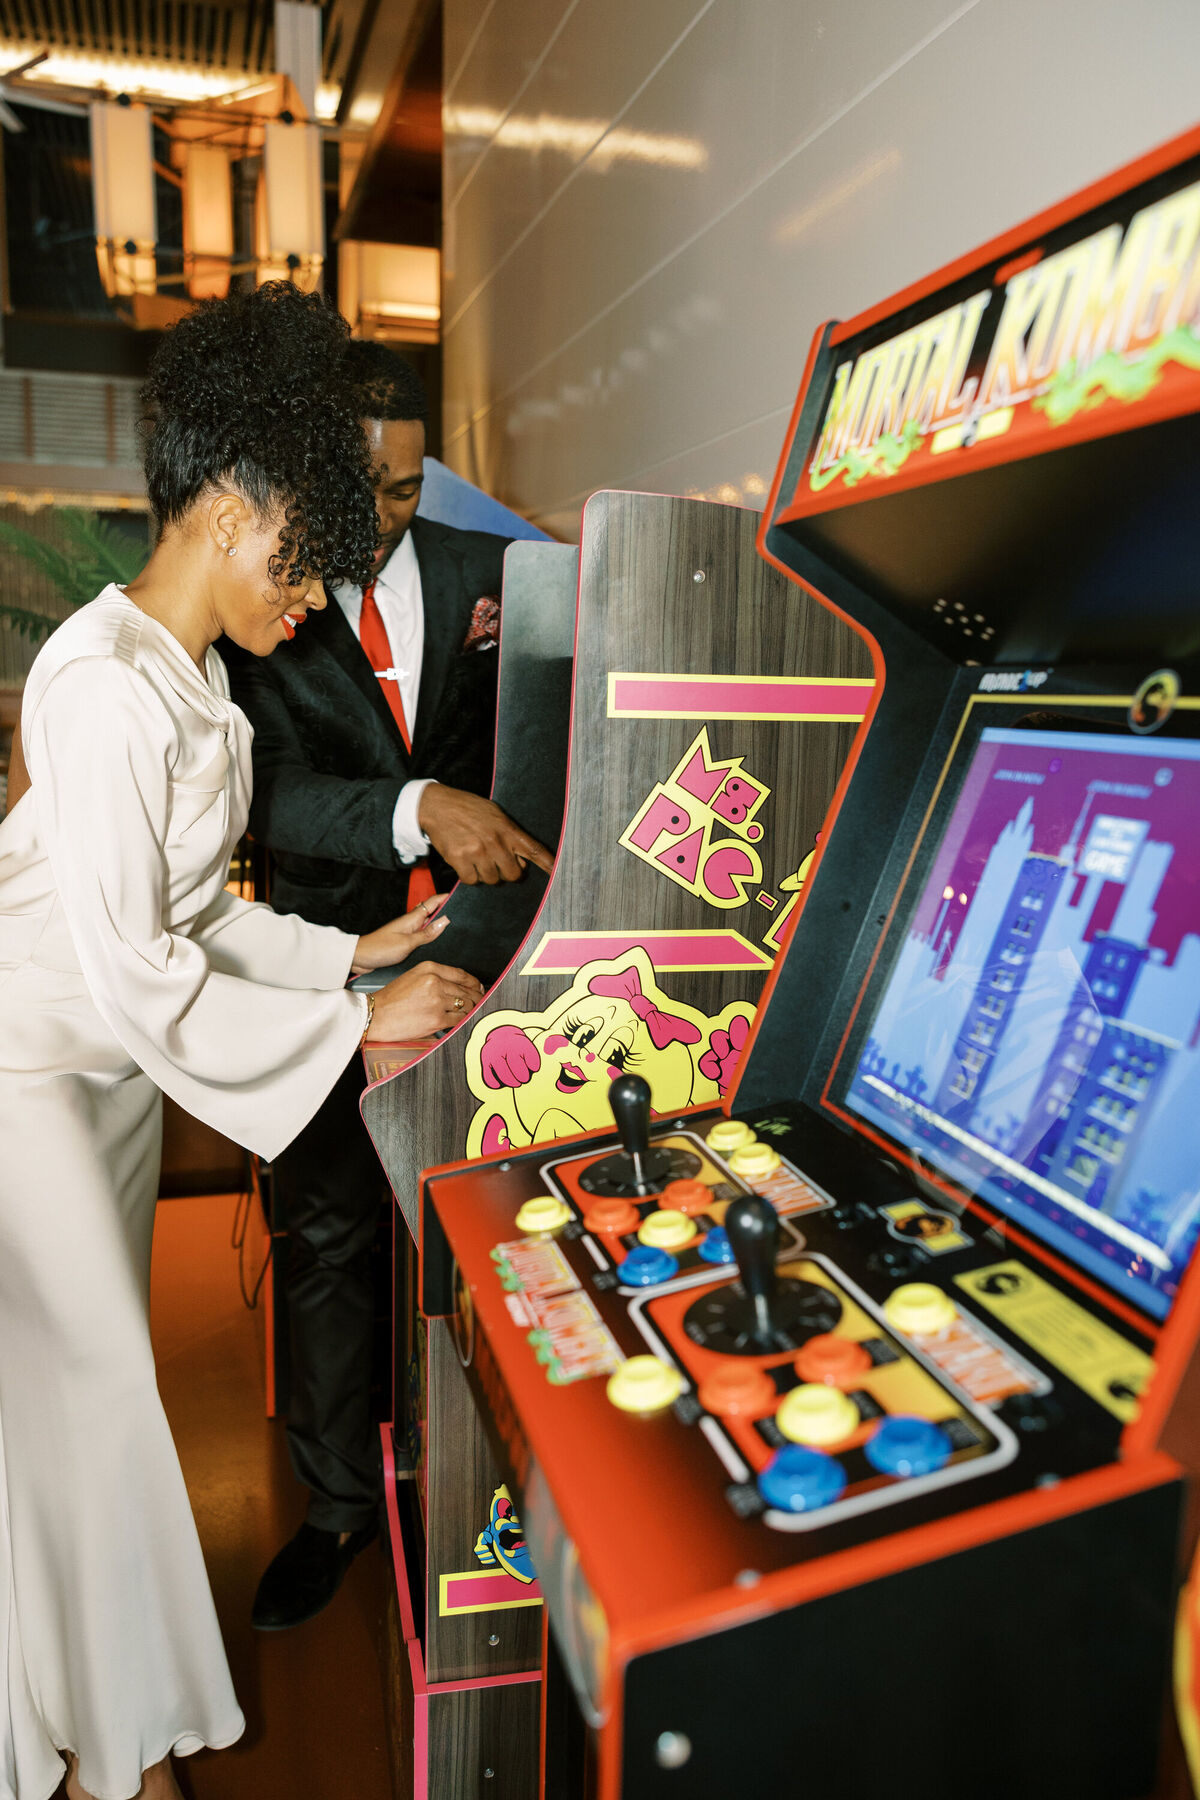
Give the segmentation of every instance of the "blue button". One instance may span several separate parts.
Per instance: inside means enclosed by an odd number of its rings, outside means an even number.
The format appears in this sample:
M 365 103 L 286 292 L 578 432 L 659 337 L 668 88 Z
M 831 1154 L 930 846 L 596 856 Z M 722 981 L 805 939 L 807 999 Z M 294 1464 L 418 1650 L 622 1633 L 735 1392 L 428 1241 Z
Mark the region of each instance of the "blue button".
M 664 1250 L 652 1246 L 638 1245 L 627 1254 L 617 1266 L 617 1274 L 626 1285 L 643 1286 L 657 1285 L 672 1278 L 678 1271 L 679 1265 L 677 1259 Z
M 949 1436 L 934 1422 L 915 1416 L 897 1415 L 885 1419 L 864 1447 L 867 1460 L 882 1473 L 905 1477 L 921 1476 L 938 1470 L 950 1459 L 953 1447 Z
M 838 1498 L 846 1487 L 847 1477 L 841 1463 L 823 1452 L 800 1445 L 788 1445 L 779 1451 L 757 1477 L 760 1495 L 769 1506 L 792 1513 L 809 1512 L 828 1505 Z
M 717 1226 L 708 1232 L 698 1248 L 699 1257 L 709 1263 L 724 1264 L 732 1264 L 735 1260 L 734 1251 L 724 1227 Z

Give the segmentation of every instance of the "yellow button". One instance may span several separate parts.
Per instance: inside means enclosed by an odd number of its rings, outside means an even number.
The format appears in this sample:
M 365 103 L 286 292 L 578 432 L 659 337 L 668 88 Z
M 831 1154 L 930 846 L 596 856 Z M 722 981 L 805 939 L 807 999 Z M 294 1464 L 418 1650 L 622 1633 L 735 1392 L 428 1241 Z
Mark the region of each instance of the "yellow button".
M 754 1142 L 756 1135 L 748 1125 L 741 1121 L 727 1119 L 719 1122 L 707 1133 L 706 1142 L 717 1154 L 724 1156 L 741 1147 Z
M 623 1411 L 639 1414 L 653 1413 L 670 1406 L 683 1390 L 682 1377 L 674 1366 L 652 1355 L 637 1355 L 621 1363 L 610 1377 L 605 1391 L 612 1404 Z
M 791 1390 L 782 1401 L 776 1413 L 776 1423 L 781 1433 L 792 1442 L 814 1446 L 828 1445 L 841 1442 L 860 1425 L 860 1412 L 846 1393 L 823 1383 L 805 1383 Z
M 735 1151 L 728 1159 L 730 1168 L 748 1183 L 763 1179 L 780 1166 L 781 1158 L 770 1145 L 760 1142 L 755 1142 Z
M 697 1228 L 693 1220 L 681 1211 L 669 1209 L 659 1209 L 647 1216 L 637 1232 L 640 1242 L 654 1247 L 668 1250 L 682 1246 L 697 1236 Z
M 926 1283 L 908 1283 L 894 1290 L 884 1303 L 884 1316 L 897 1330 L 909 1335 L 926 1336 L 937 1334 L 947 1328 L 956 1316 L 956 1309 L 950 1297 L 939 1287 Z
M 523 1204 L 516 1217 L 516 1224 L 519 1230 L 533 1234 L 556 1230 L 571 1218 L 571 1209 L 563 1200 L 550 1195 L 542 1195 L 530 1199 Z

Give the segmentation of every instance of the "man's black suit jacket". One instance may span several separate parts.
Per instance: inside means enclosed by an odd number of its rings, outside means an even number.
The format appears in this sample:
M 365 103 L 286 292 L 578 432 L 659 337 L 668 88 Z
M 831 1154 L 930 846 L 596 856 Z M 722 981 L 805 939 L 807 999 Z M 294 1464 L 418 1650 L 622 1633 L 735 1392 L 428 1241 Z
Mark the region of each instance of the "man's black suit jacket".
M 485 795 L 491 791 L 498 651 L 462 651 L 477 599 L 501 592 L 503 554 L 510 540 L 415 518 L 411 530 L 420 569 L 424 612 L 424 649 L 415 731 L 410 757 L 374 673 L 341 609 L 332 597 L 323 612 L 310 612 L 294 639 L 263 659 L 223 645 L 233 696 L 254 727 L 251 833 L 273 853 L 272 906 L 361 935 L 405 911 L 408 871 L 394 850 L 391 821 L 400 789 L 410 778 L 429 777 Z M 434 856 L 431 871 L 440 890 L 453 885 L 454 872 Z

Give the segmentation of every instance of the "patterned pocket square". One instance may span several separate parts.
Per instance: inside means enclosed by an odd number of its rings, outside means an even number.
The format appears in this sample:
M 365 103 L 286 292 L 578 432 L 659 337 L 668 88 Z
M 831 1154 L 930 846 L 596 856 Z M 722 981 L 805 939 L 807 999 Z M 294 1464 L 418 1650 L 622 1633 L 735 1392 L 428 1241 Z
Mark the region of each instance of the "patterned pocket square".
M 461 654 L 481 652 L 498 648 L 501 610 L 499 597 L 495 596 L 483 596 L 475 602 L 469 627 L 460 649 Z

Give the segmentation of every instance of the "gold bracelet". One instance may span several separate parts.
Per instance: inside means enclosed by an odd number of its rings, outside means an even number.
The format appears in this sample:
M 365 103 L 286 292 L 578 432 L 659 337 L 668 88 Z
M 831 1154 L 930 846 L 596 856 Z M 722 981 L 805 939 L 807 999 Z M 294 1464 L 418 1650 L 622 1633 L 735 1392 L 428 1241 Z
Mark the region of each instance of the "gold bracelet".
M 366 1020 L 360 1043 L 365 1043 L 372 1024 L 376 998 L 376 993 L 369 992 L 365 995 L 367 1003 L 367 1011 Z

